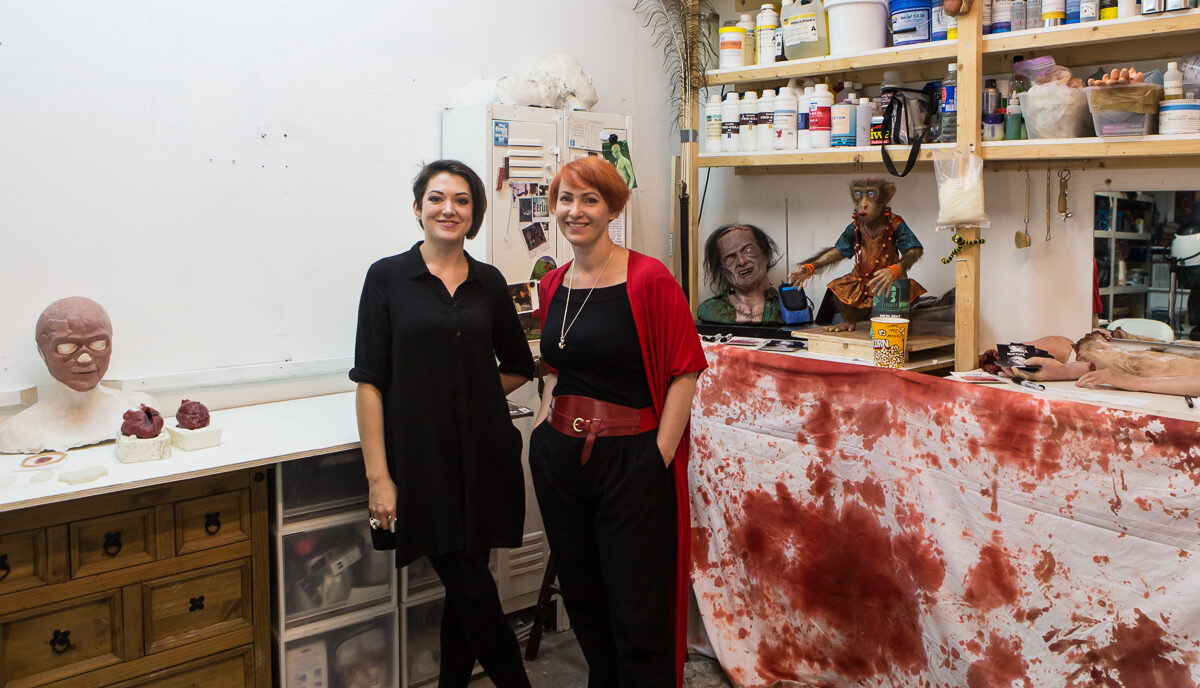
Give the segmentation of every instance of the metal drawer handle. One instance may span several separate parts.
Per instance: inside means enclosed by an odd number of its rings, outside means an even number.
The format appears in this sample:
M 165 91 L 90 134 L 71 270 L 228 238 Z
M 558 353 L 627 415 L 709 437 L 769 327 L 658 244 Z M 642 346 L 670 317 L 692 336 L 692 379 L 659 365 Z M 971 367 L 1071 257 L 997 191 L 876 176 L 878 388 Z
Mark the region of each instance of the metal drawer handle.
M 52 638 L 49 642 L 53 652 L 60 654 L 70 649 L 69 630 L 65 630 L 54 629 Z
M 214 535 L 218 533 L 221 527 L 220 512 L 214 512 L 210 513 L 205 513 L 204 531 L 209 535 Z
M 122 548 L 122 540 L 120 531 L 112 531 L 104 534 L 103 547 L 103 551 L 107 556 L 114 557 L 118 555 Z
M 204 609 L 204 597 L 202 594 L 201 596 L 195 597 L 190 598 L 189 603 L 190 603 L 189 612 L 193 612 Z
M 0 554 L 0 581 L 6 579 L 10 572 L 11 568 L 7 560 L 7 554 Z

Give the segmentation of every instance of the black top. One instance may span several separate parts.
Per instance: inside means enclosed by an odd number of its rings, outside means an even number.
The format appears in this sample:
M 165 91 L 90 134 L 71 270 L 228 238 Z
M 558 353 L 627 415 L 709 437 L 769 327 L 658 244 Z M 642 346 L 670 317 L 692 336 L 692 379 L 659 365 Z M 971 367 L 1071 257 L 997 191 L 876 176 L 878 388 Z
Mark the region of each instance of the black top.
M 625 282 L 617 285 L 595 289 L 588 298 L 588 289 L 569 289 L 564 285 L 557 288 L 548 308 L 542 331 L 541 352 L 547 363 L 559 371 L 554 390 L 554 396 L 562 394 L 579 395 L 636 408 L 651 406 L 652 400 L 646 376 L 640 343 Z M 568 293 L 570 297 L 570 312 L 567 320 L 566 349 L 559 349 L 559 343 Z
M 397 564 L 402 566 L 423 555 L 519 546 L 522 540 L 525 503 L 520 434 L 511 421 L 498 372 L 512 373 L 532 380 L 534 369 L 530 349 L 500 271 L 467 255 L 469 273 L 452 298 L 439 278 L 430 273 L 419 250 L 420 242 L 404 253 L 377 261 L 368 270 L 360 302 L 354 367 L 350 372 L 351 380 L 372 384 L 383 392 L 384 430 L 389 471 L 397 487 Z

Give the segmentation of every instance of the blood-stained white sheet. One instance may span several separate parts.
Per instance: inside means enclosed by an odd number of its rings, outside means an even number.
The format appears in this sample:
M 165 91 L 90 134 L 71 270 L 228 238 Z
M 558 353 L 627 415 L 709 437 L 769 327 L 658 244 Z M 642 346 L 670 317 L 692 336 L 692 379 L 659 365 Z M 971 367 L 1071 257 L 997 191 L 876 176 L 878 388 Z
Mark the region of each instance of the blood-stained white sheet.
M 915 374 L 720 346 L 706 346 L 710 367 L 702 376 L 691 422 L 692 442 L 693 585 L 707 632 L 723 667 L 737 686 L 1056 687 L 1195 688 L 1200 671 L 1200 426 L 1186 421 L 1117 410 Z

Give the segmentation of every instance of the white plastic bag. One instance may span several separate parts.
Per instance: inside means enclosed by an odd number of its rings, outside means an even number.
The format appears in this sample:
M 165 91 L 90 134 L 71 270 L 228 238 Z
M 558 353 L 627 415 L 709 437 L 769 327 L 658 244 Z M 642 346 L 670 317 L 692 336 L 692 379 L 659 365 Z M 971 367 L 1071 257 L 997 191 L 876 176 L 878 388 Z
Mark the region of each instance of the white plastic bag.
M 937 150 L 933 155 L 938 191 L 939 211 L 937 221 L 938 228 L 966 227 L 989 227 L 990 222 L 985 210 L 983 183 L 983 162 L 981 157 L 975 154 L 951 150 Z

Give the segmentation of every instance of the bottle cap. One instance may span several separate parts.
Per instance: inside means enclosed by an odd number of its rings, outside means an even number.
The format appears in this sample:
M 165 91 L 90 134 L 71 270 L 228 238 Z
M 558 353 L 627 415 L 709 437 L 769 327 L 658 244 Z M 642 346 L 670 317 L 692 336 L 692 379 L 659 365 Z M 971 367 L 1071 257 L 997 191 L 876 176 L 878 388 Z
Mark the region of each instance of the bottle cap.
M 775 89 L 766 89 L 762 92 L 761 97 L 763 99 L 775 97 L 776 93 Z
M 948 71 L 951 72 L 955 72 L 957 69 L 957 64 L 955 63 L 950 63 L 948 66 Z
M 815 92 L 819 92 L 823 93 L 825 92 L 829 92 L 829 85 L 822 83 L 816 84 L 815 88 Z
M 752 15 L 748 13 L 744 13 L 740 15 L 740 20 L 743 21 L 753 21 Z
M 739 94 L 736 92 L 730 92 L 726 94 L 725 99 L 726 102 L 737 102 L 739 98 Z
M 1168 62 L 1167 69 L 1170 70 L 1178 70 L 1178 63 L 1173 61 L 1172 62 Z

